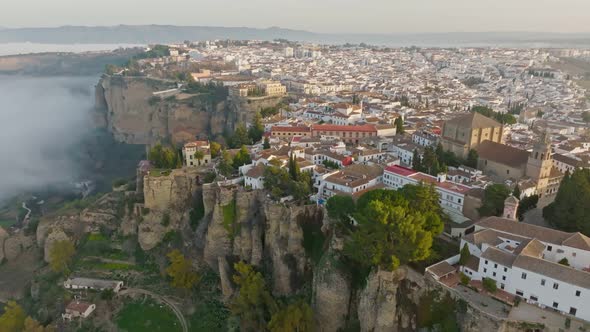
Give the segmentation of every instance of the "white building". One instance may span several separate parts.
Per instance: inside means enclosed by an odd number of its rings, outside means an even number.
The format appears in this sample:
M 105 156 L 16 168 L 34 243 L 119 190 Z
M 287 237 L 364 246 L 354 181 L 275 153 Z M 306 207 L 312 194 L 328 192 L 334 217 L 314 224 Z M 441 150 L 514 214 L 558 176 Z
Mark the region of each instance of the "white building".
M 111 280 L 96 279 L 90 278 L 79 278 L 70 278 L 63 282 L 64 288 L 77 290 L 78 289 L 86 290 L 88 289 L 100 291 L 105 290 L 111 289 L 116 293 L 120 291 L 123 286 L 123 281 Z
M 96 305 L 94 304 L 76 300 L 70 302 L 66 308 L 64 314 L 61 315 L 64 320 L 71 320 L 74 318 L 86 318 L 96 309 Z
M 244 185 L 253 189 L 264 189 L 264 172 L 265 168 L 264 164 L 260 163 L 252 167 L 245 172 L 244 177 Z
M 185 161 L 186 166 L 193 167 L 209 164 L 211 161 L 210 145 L 208 141 L 195 141 L 184 144 L 182 151 L 183 157 Z M 197 151 L 201 151 L 203 155 L 203 159 L 198 159 L 195 155 Z
M 495 280 L 498 288 L 524 299 L 530 303 L 557 310 L 563 313 L 590 321 L 590 242 L 589 238 L 580 233 L 569 233 L 498 217 L 488 217 L 475 225 L 475 232 L 461 239 L 461 248 L 466 244 L 471 254 L 470 260 L 461 270 L 472 279 L 477 280 L 488 278 Z M 563 265 L 565 261 L 569 266 Z
M 462 213 L 466 194 L 472 188 L 465 185 L 451 182 L 446 180 L 446 174 L 440 174 L 436 177 L 401 166 L 395 165 L 385 168 L 383 176 L 383 183 L 388 187 L 395 189 L 399 189 L 408 184 L 416 185 L 422 183 L 427 184 L 433 184 L 439 196 L 439 202 L 441 207 L 451 209 L 456 211 Z
M 370 189 L 376 189 L 381 187 L 383 170 L 380 166 L 373 166 L 356 164 L 346 167 L 341 170 L 326 174 L 326 177 L 320 177 L 316 180 L 319 181 L 318 192 L 321 197 L 328 198 L 336 195 L 357 196 Z

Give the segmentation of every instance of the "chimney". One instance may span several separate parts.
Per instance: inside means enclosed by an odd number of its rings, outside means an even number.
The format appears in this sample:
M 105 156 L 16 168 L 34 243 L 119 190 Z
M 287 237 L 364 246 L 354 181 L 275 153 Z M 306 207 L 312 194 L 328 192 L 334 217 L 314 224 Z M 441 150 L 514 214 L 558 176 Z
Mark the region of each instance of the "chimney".
M 446 181 L 446 173 L 438 173 L 437 176 L 437 182 L 441 183 Z

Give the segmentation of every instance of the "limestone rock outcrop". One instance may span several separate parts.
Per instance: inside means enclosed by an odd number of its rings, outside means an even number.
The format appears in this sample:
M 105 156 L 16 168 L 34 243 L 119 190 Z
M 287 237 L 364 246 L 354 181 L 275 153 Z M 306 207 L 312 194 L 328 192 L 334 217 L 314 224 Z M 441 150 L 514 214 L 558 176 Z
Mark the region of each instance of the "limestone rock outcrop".
M 55 230 L 48 234 L 48 235 L 44 243 L 44 260 L 47 262 L 51 261 L 50 260 L 50 252 L 55 242 L 62 241 L 66 240 L 71 241 L 71 240 L 65 232 L 61 230 Z
M 335 332 L 346 326 L 346 319 L 349 313 L 349 306 L 351 298 L 351 288 L 350 277 L 337 268 L 336 263 L 338 258 L 336 253 L 332 252 L 328 252 L 323 256 L 314 273 L 312 288 L 312 306 L 315 321 L 318 331 L 327 332 Z
M 395 271 L 374 271 L 368 276 L 366 287 L 361 291 L 360 296 L 358 310 L 358 316 L 363 318 L 359 319 L 361 327 L 361 331 L 372 331 L 377 332 L 394 331 L 398 330 L 396 297 L 400 281 L 404 279 L 406 273 L 405 268 L 400 268 Z
M 182 169 L 175 169 L 168 175 L 148 175 L 144 177 L 144 206 L 150 210 L 156 210 L 160 211 L 173 210 L 179 211 L 191 209 L 192 205 L 192 201 L 198 186 L 197 182 L 200 174 L 199 170 L 195 168 L 184 168 Z

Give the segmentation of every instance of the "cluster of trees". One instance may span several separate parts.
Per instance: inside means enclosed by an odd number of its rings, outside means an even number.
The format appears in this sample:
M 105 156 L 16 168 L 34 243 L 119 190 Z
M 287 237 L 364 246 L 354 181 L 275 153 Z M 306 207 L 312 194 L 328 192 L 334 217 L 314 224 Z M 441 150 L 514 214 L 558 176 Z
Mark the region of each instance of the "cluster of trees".
M 404 128 L 404 122 L 402 118 L 400 117 L 399 117 L 395 119 L 394 124 L 396 128 L 396 135 L 403 135 L 405 131 Z
M 488 117 L 496 119 L 499 122 L 505 124 L 515 124 L 516 122 L 516 118 L 511 114 L 507 113 L 503 113 L 492 111 L 494 110 L 490 108 L 485 106 L 475 106 L 471 108 L 471 112 L 476 112 Z
M 430 256 L 434 237 L 442 233 L 443 229 L 442 211 L 438 202 L 439 196 L 433 186 L 417 185 L 407 185 L 398 191 L 384 190 L 374 190 L 366 193 L 359 198 L 356 204 L 350 198 L 335 196 L 328 200 L 327 205 L 329 216 L 342 222 L 351 233 L 344 246 L 344 255 L 362 269 L 372 268 L 378 266 L 383 269 L 394 270 L 400 265 L 423 260 Z M 357 226 L 353 226 L 352 220 L 356 221 Z
M 174 287 L 186 290 L 191 290 L 201 279 L 200 275 L 199 275 L 189 259 L 186 258 L 177 248 L 167 254 L 170 263 L 166 270 L 167 275 L 171 278 L 171 285 Z
M 330 160 L 325 160 L 321 163 L 327 168 L 332 169 L 338 169 L 341 167 L 337 163 Z
M 263 118 L 265 118 L 273 116 L 279 113 L 280 110 L 279 106 L 274 106 L 276 107 L 266 107 L 261 109 L 260 113 Z
M 59 240 L 54 242 L 51 247 L 49 253 L 49 263 L 52 270 L 59 273 L 68 274 L 70 265 L 72 261 L 76 251 L 74 245 L 72 241 L 66 239 L 64 240 Z
M 263 275 L 255 270 L 252 266 L 243 262 L 239 262 L 233 265 L 236 273 L 233 277 L 233 281 L 238 287 L 238 292 L 230 305 L 231 312 L 240 319 L 240 325 L 247 331 L 262 331 L 281 332 L 291 331 L 306 332 L 314 330 L 313 313 L 309 304 L 300 299 L 296 299 L 281 301 L 274 298 L 268 289 Z
M 275 200 L 285 196 L 292 195 L 295 200 L 305 200 L 311 194 L 312 182 L 311 176 L 309 172 L 301 172 L 294 156 L 289 159 L 288 167 L 287 169 L 274 166 L 266 167 L 264 173 L 264 184 L 265 188 L 269 189 L 271 195 Z
M 34 319 L 26 314 L 22 307 L 18 305 L 15 301 L 8 301 L 4 309 L 4 313 L 0 317 L 0 331 L 13 332 L 51 332 L 56 331 L 52 328 L 43 326 Z
M 469 151 L 468 157 L 466 160 L 462 160 L 456 156 L 452 151 L 445 151 L 440 143 L 435 147 L 437 148 L 425 147 L 422 157 L 417 149 L 414 152 L 412 162 L 412 169 L 435 176 L 440 173 L 448 171 L 448 166 L 458 166 L 462 164 L 476 169 L 478 157 L 477 152 L 473 149 Z
M 501 216 L 503 212 L 504 208 L 504 202 L 512 192 L 506 185 L 500 184 L 493 184 L 487 186 L 485 190 L 483 202 L 482 206 L 478 210 L 480 216 Z
M 188 82 L 185 88 L 185 92 L 193 94 L 202 94 L 210 97 L 210 101 L 222 101 L 226 99 L 228 95 L 228 88 L 224 86 L 220 83 L 209 82 L 204 84 L 199 82 L 195 81 L 190 73 L 184 73 L 186 74 L 178 79 Z
M 139 54 L 135 56 L 135 59 L 146 59 L 163 57 L 168 56 L 170 55 L 170 51 L 168 46 L 166 45 L 155 45 L 148 51 L 146 51 Z
M 232 157 L 227 150 L 221 150 L 221 157 L 217 167 L 218 172 L 223 175 L 227 177 L 232 175 L 239 167 L 251 163 L 251 157 L 249 152 L 247 148 L 243 145 L 237 153 Z
M 171 169 L 178 168 L 182 167 L 182 158 L 180 152 L 173 148 L 169 147 L 165 147 L 160 144 L 158 144 L 151 148 L 148 154 L 148 158 L 154 167 L 164 169 Z
M 257 112 L 254 117 L 252 125 L 247 130 L 243 123 L 238 124 L 233 134 L 230 135 L 227 139 L 227 143 L 230 148 L 237 148 L 243 145 L 251 145 L 261 140 L 263 136 L 264 132 L 264 126 L 262 123 L 262 118 L 261 113 Z
M 553 225 L 559 229 L 569 232 L 580 232 L 587 236 L 590 236 L 590 197 L 590 169 L 577 169 L 572 174 L 566 173 L 562 181 L 554 202 L 543 209 L 543 217 Z

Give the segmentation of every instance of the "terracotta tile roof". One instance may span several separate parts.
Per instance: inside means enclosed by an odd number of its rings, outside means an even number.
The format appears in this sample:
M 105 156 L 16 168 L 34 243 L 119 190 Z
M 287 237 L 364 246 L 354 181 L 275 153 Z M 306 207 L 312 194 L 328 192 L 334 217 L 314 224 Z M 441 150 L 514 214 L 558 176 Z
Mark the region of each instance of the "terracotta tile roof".
M 590 290 L 590 273 L 572 268 L 564 265 L 529 256 L 519 255 L 514 262 L 513 265 L 514 266 L 542 275 L 570 284 L 582 287 Z
M 480 260 L 477 256 L 473 255 L 470 255 L 469 258 L 465 264 L 465 268 L 466 267 L 474 271 L 478 271 L 479 269 L 479 264 Z
M 573 235 L 569 238 L 562 242 L 562 245 L 568 246 L 574 248 L 590 251 L 590 238 L 578 232 Z
M 479 144 L 477 151 L 479 158 L 488 160 L 505 165 L 517 168 L 527 164 L 529 155 L 528 151 L 519 149 L 506 145 L 487 140 Z
M 331 125 L 313 125 L 312 128 L 313 131 L 336 131 L 359 132 L 377 132 L 375 125 L 360 125 L 356 126 L 344 125 Z
M 67 305 L 66 310 L 71 311 L 82 313 L 83 313 L 93 304 L 89 303 L 80 301 L 72 301 Z
M 512 234 L 526 238 L 532 239 L 534 238 L 547 243 L 562 244 L 576 233 L 569 233 L 544 227 L 518 222 L 504 218 L 492 216 L 484 219 L 477 223 L 476 226 L 495 230 L 499 232 Z
M 250 169 L 246 172 L 245 176 L 253 178 L 259 178 L 263 176 L 265 168 L 265 166 L 261 164 L 258 164 Z
M 516 258 L 516 256 L 512 254 L 498 249 L 494 247 L 489 247 L 481 254 L 481 259 L 486 259 L 500 264 L 511 268 Z
M 428 271 L 433 274 L 437 277 L 443 277 L 447 275 L 456 271 L 456 269 L 446 261 L 442 261 L 432 266 L 428 267 Z
M 273 126 L 271 129 L 271 131 L 276 132 L 309 132 L 311 131 L 309 127 L 301 126 Z
M 500 123 L 479 113 L 475 112 L 471 112 L 471 113 L 457 117 L 447 121 L 446 123 L 456 125 L 460 127 L 471 128 L 481 128 L 500 127 L 501 125 Z

